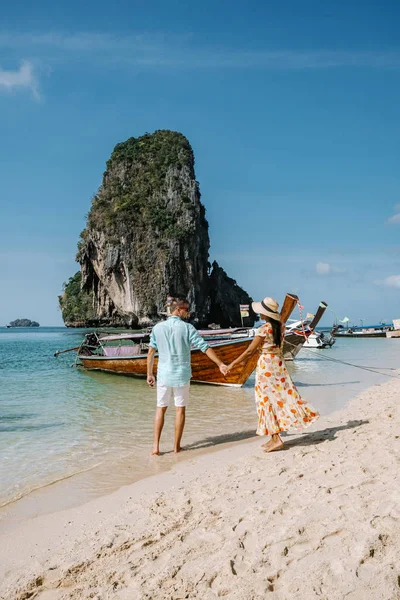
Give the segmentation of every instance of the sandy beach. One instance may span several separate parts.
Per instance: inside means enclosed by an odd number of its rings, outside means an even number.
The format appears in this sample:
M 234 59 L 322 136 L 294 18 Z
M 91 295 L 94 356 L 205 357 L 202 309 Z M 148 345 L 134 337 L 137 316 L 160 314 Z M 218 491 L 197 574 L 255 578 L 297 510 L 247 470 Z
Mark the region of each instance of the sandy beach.
M 400 551 L 399 412 L 400 381 L 393 381 L 370 388 L 352 400 L 344 410 L 322 418 L 309 429 L 285 436 L 286 450 L 270 454 L 260 453 L 260 438 L 180 462 L 170 471 L 135 483 L 80 507 L 31 519 L 0 535 L 0 598 L 9 600 L 81 598 L 145 600 L 212 599 L 221 597 L 244 600 L 262 599 L 393 600 L 400 597 Z

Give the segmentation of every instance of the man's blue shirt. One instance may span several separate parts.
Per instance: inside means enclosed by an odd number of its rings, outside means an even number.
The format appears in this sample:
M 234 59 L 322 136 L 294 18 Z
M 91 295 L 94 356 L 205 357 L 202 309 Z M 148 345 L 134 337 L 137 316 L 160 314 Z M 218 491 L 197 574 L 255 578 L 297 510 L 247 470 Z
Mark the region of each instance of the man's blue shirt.
M 199 334 L 193 325 L 185 322 L 177 316 L 171 316 L 166 320 L 155 325 L 152 331 L 149 345 L 158 351 L 158 359 L 157 380 L 160 385 L 176 387 L 185 385 L 190 381 L 191 375 L 191 346 L 194 346 L 204 352 L 210 347 L 207 343 Z

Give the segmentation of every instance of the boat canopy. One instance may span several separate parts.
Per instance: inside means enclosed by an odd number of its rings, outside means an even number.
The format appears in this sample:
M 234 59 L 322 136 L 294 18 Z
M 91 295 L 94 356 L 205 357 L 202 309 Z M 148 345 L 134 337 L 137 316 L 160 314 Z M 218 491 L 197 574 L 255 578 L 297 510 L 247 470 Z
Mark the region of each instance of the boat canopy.
M 149 334 L 144 332 L 142 333 L 133 333 L 117 334 L 104 336 L 99 338 L 99 341 L 103 342 L 107 341 L 134 340 L 139 340 L 149 336 Z
M 202 336 L 225 335 L 223 334 L 235 333 L 239 331 L 242 331 L 246 328 L 228 328 L 226 329 L 214 329 L 198 330 L 198 333 Z
M 137 341 L 150 335 L 149 333 L 144 332 L 140 333 L 125 333 L 110 335 L 103 336 L 98 339 L 102 342 L 106 342 L 126 340 L 135 340 Z M 213 329 L 199 330 L 198 332 L 201 336 L 205 337 L 217 336 L 236 333 L 243 331 L 247 328 L 227 328 L 225 329 Z

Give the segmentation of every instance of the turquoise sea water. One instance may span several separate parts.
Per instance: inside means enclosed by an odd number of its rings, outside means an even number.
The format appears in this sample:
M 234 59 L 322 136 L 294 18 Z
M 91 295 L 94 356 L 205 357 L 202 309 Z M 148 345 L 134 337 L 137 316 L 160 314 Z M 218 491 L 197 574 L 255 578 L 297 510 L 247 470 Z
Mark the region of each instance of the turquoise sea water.
M 149 457 L 156 392 L 149 389 L 145 381 L 127 377 L 84 371 L 71 366 L 74 362 L 74 352 L 53 358 L 54 351 L 78 345 L 84 331 L 42 327 L 38 329 L 0 329 L 0 505 L 25 495 L 34 489 L 83 471 L 91 473 L 90 478 L 80 478 L 84 498 L 110 489 L 115 485 L 129 482 L 148 473 L 154 473 L 172 459 L 173 411 L 167 416 L 162 446 L 166 453 L 160 460 Z M 288 364 L 292 376 L 303 396 L 311 401 L 323 415 L 341 408 L 349 398 L 370 385 L 384 381 L 386 377 L 323 360 L 324 356 L 371 367 L 396 368 L 400 367 L 400 340 L 381 339 L 341 340 L 330 350 L 301 351 L 297 361 Z M 256 421 L 252 386 L 255 379 L 251 378 L 242 389 L 235 389 L 193 384 L 183 443 L 191 450 L 211 447 L 226 441 L 253 436 Z M 123 476 L 115 476 L 123 469 Z

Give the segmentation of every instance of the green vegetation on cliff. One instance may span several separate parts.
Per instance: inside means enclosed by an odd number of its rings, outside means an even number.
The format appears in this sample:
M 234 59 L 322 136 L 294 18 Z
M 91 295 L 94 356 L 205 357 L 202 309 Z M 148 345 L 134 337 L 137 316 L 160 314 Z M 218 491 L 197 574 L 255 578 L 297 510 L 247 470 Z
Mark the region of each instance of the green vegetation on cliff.
M 80 270 L 63 285 L 63 294 L 59 296 L 59 304 L 62 312 L 62 316 L 65 323 L 71 323 L 82 322 L 83 324 L 91 320 L 94 316 L 93 305 L 93 292 L 88 293 L 81 288 L 82 278 Z
M 194 158 L 192 149 L 186 137 L 179 133 L 167 130 L 161 130 L 136 138 L 132 137 L 123 143 L 117 144 L 107 164 L 102 187 L 93 199 L 88 217 L 87 228 L 82 232 L 79 250 L 84 246 L 90 229 L 101 231 L 109 238 L 118 238 L 127 225 L 131 228 L 147 230 L 151 229 L 155 236 L 161 240 L 176 239 L 184 239 L 193 234 L 193 219 L 180 220 L 183 203 L 186 211 L 194 210 L 191 200 L 182 187 L 182 181 L 185 177 L 194 179 Z M 176 195 L 176 202 L 171 202 L 171 193 Z

